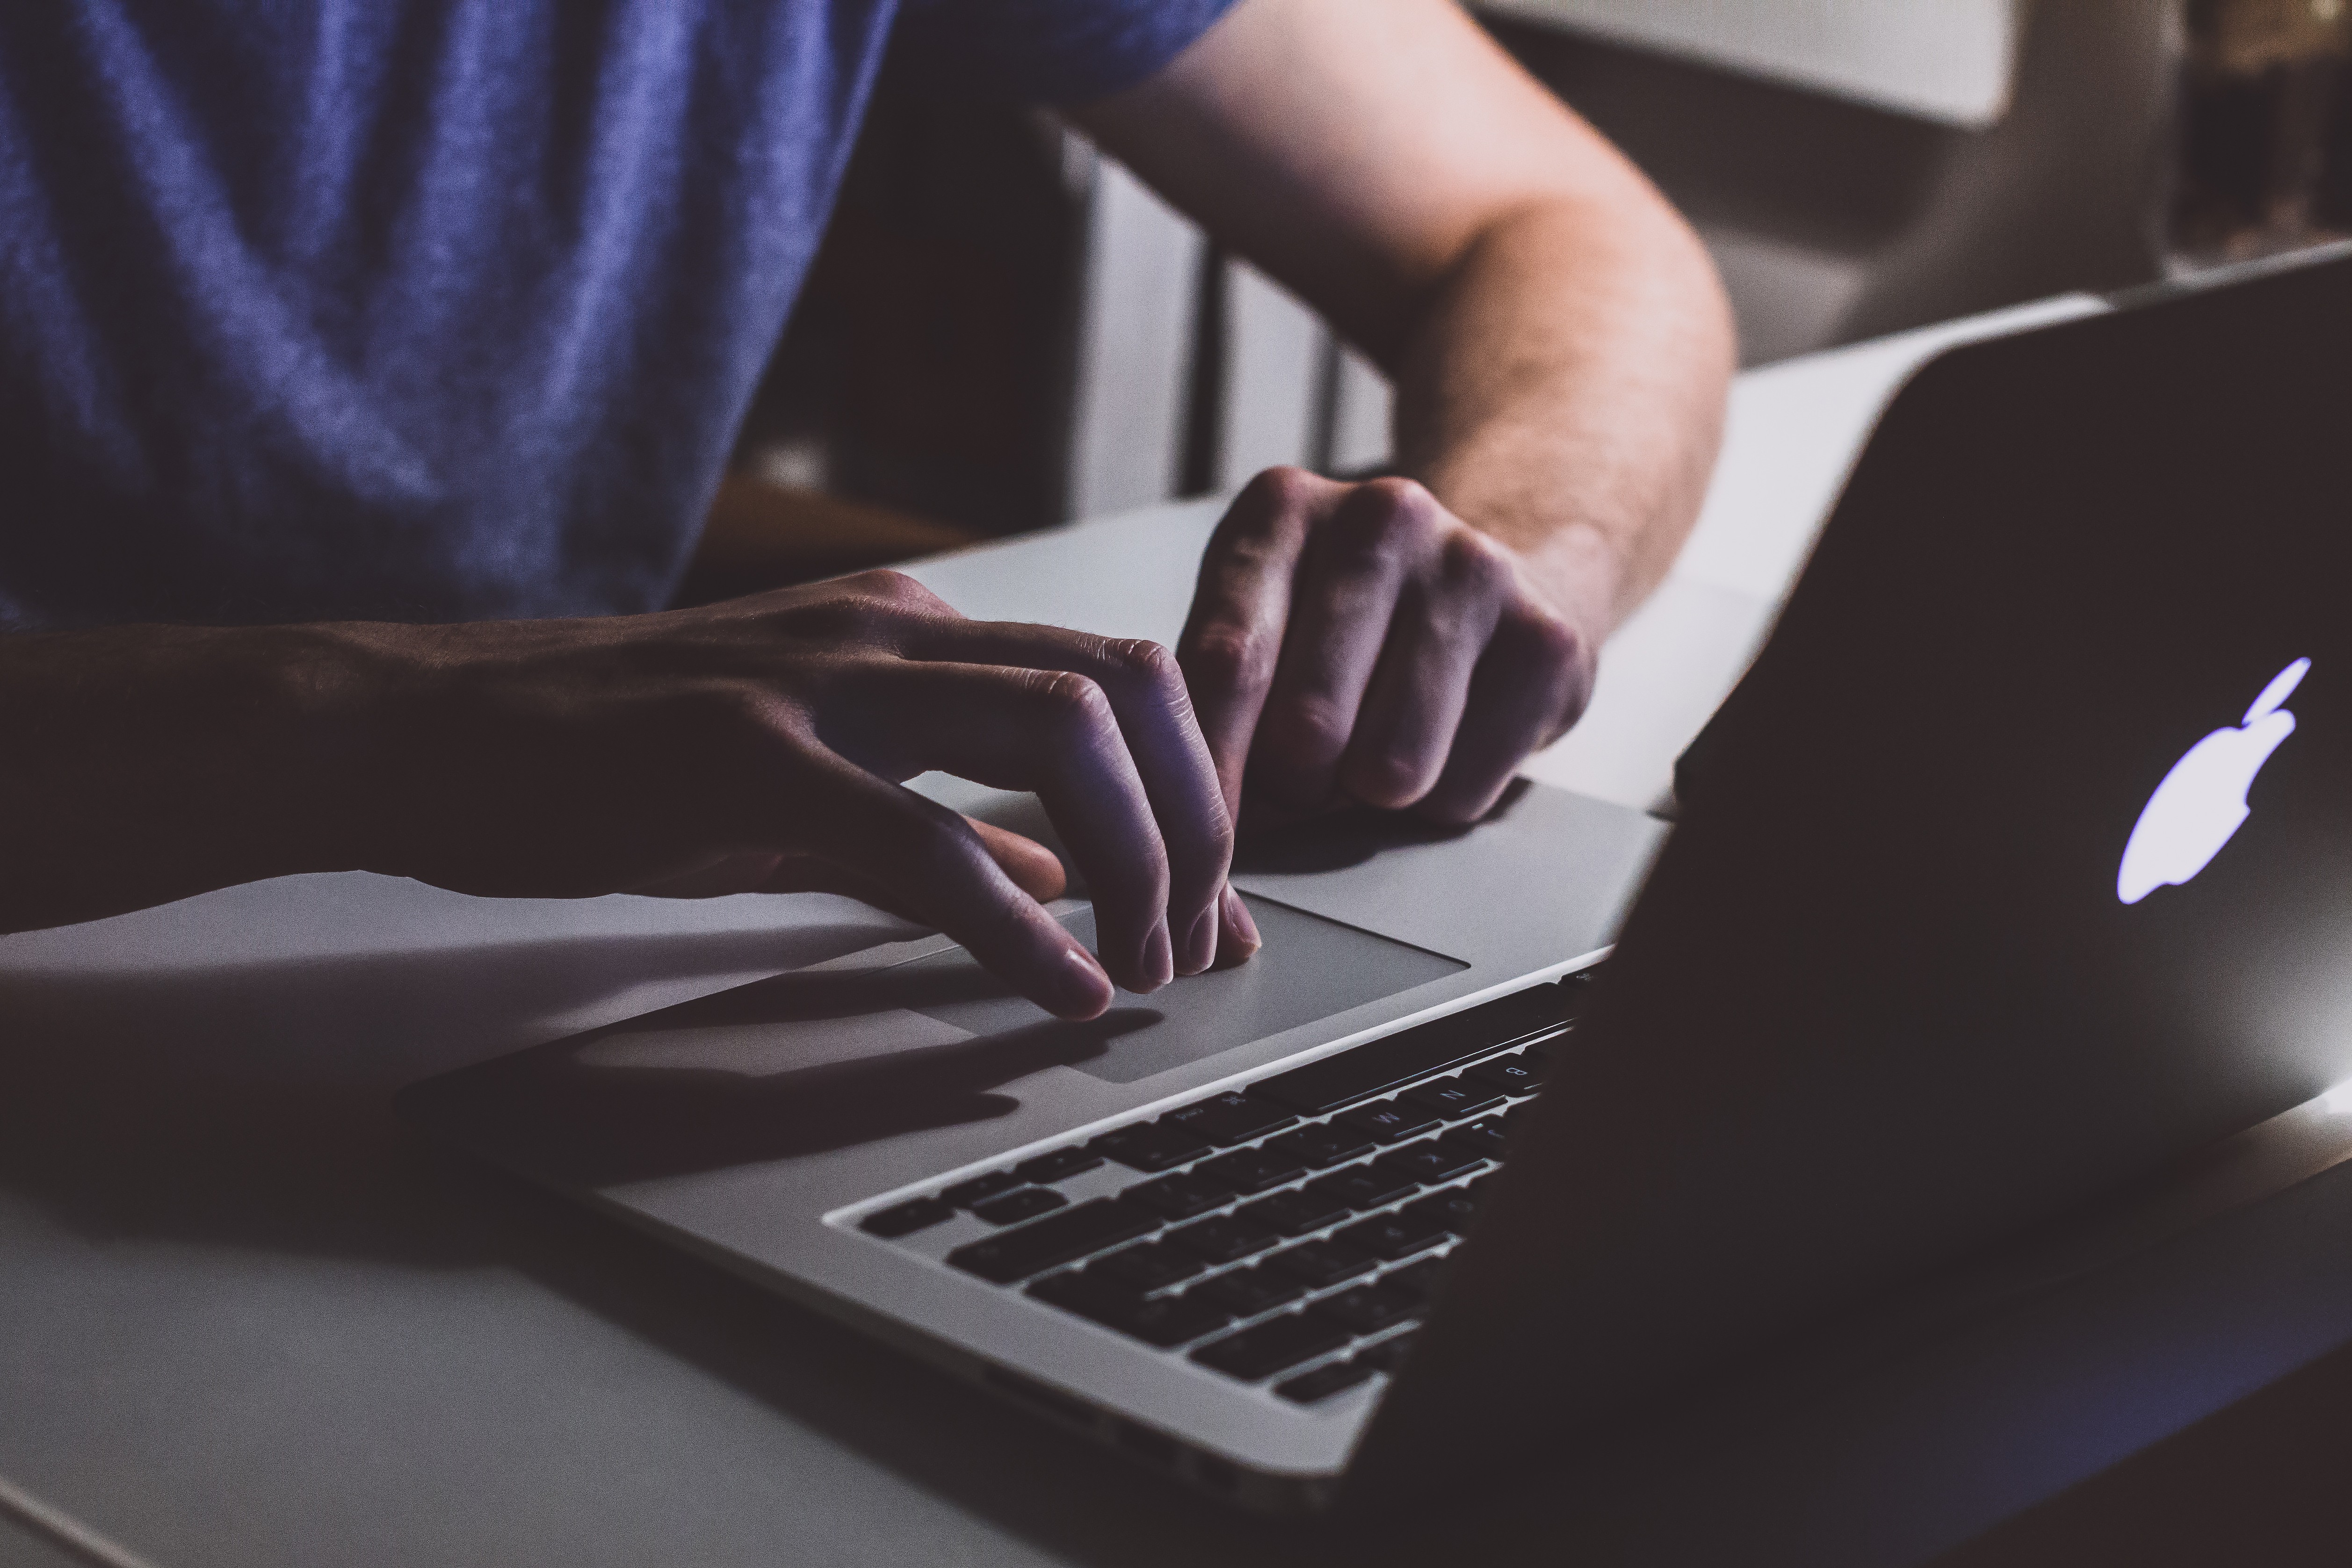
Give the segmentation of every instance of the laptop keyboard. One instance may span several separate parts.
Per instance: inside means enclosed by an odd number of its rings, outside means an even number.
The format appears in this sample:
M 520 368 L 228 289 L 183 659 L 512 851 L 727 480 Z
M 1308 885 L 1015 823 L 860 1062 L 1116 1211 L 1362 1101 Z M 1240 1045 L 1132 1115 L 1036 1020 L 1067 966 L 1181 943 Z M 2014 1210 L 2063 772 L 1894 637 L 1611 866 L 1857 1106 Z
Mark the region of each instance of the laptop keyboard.
M 998 1230 L 946 1252 L 948 1265 L 1234 1379 L 1308 1406 L 1395 1370 L 1408 1353 L 1447 1252 L 1466 1231 L 1514 1128 L 1542 1085 L 1552 1043 L 1571 1028 L 1591 970 L 1391 1035 L 867 1214 L 859 1227 L 881 1239 L 908 1238 L 965 1213 Z M 1076 1178 L 1101 1194 L 1103 1171 L 1134 1176 L 1109 1193 L 1074 1199 L 1058 1186 Z

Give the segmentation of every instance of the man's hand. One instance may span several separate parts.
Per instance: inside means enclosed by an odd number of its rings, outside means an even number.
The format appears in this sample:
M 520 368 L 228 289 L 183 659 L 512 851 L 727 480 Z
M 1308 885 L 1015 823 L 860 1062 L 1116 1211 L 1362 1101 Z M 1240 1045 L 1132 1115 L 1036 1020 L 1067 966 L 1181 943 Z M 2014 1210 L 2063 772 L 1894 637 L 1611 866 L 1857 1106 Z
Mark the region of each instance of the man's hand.
M 1263 473 L 1238 497 L 1211 538 L 1179 654 L 1230 812 L 1241 821 L 1244 774 L 1251 798 L 1284 816 L 1310 813 L 1347 800 L 1388 809 L 1412 807 L 1438 821 L 1467 823 L 1491 809 L 1525 755 L 1561 735 L 1581 713 L 1592 684 L 1597 643 L 1538 592 L 1516 552 L 1454 517 L 1418 483 L 1399 478 L 1345 485 L 1287 467 Z
M 817 888 L 848 893 L 945 931 L 1024 994 L 1065 1018 L 1099 1015 L 1118 985 L 1141 993 L 1255 948 L 1255 931 L 1226 883 L 1231 821 L 1174 658 L 1163 648 L 1038 626 L 969 622 L 904 575 L 877 572 L 679 612 L 587 621 L 203 630 L 142 627 L 10 640 L 0 650 L 0 717 L 48 741 L 37 773 L 0 768 L 1 847 L 14 873 L 0 908 L 9 928 L 82 919 L 287 871 L 367 868 L 493 896 L 579 896 L 629 891 L 692 894 Z M 901 787 L 931 768 L 1041 797 L 1096 901 L 1099 964 L 1039 904 L 1060 890 L 1060 866 L 1042 845 L 971 821 Z
M 1573 723 L 1589 697 L 1598 647 L 1662 578 L 1697 514 L 1717 446 L 1734 347 L 1729 313 L 1705 248 L 1639 172 L 1505 54 L 1456 0 L 1241 0 L 1197 42 L 1147 81 L 1070 111 L 1079 126 L 1227 246 L 1293 290 L 1389 374 L 1396 391 L 1393 466 L 1412 479 L 1347 486 L 1278 469 L 1250 486 L 1216 533 L 1181 653 L 1231 807 L 1247 773 L 1252 821 L 1349 799 L 1465 821 L 1489 808 L 1522 758 Z

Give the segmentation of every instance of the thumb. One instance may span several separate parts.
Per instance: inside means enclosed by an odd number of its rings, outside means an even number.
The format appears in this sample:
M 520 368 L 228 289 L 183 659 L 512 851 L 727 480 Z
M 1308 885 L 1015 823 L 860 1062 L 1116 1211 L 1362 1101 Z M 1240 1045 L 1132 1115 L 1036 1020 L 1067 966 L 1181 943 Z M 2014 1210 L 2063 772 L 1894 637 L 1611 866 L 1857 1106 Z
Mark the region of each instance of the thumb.
M 992 860 L 1024 894 L 1042 904 L 1061 897 L 1067 889 L 1067 875 L 1061 861 L 1051 850 L 1031 838 L 966 816 L 966 820 Z
M 757 884 L 758 891 L 774 893 L 795 891 L 830 892 L 851 896 L 919 925 L 929 925 L 879 880 L 814 857 L 793 855 L 774 858 Z M 1041 904 L 1061 897 L 1067 888 L 1066 872 L 1058 857 L 1045 846 L 1024 835 L 965 816 L 965 820 L 987 853 L 1021 892 Z

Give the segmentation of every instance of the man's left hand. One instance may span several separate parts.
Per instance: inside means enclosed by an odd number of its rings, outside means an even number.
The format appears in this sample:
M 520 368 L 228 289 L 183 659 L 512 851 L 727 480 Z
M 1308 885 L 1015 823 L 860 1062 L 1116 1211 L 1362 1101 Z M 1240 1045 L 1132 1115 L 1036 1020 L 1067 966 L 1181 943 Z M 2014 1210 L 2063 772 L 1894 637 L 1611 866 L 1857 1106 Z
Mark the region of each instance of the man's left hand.
M 1527 755 L 1562 735 L 1581 714 L 1592 688 L 1599 640 L 1538 591 L 1521 556 L 1454 516 L 1419 483 L 1396 477 L 1345 484 L 1289 467 L 1261 473 L 1238 497 L 1211 538 L 1178 655 L 1230 810 L 1241 821 L 1244 775 L 1255 821 L 1308 814 L 1347 803 L 1416 810 L 1439 822 L 1469 823 L 1491 810 Z

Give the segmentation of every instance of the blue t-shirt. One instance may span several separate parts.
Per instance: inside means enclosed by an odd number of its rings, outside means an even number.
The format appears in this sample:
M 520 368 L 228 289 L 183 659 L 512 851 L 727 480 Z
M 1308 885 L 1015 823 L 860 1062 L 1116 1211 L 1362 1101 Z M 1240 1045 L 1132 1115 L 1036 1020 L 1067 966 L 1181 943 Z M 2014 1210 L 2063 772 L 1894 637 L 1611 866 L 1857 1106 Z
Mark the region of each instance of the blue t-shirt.
M 0 6 L 0 628 L 58 627 L 137 620 L 457 619 L 635 612 L 659 606 L 681 572 L 750 398 L 816 246 L 887 37 L 978 91 L 1077 102 L 1148 77 L 1206 28 L 1229 0 L 31 0 Z

